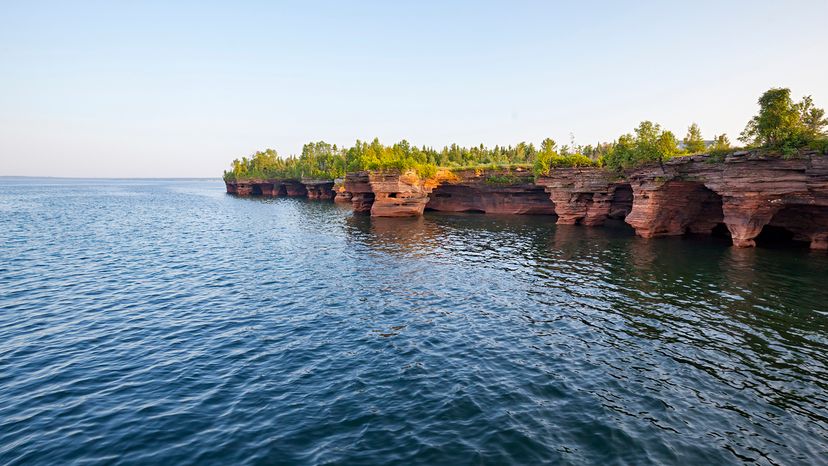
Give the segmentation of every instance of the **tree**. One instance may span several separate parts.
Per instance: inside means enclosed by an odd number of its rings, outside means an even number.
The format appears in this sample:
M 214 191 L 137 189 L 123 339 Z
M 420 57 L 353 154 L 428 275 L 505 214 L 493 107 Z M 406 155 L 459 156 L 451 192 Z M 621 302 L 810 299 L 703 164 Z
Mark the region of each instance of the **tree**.
M 626 134 L 619 137 L 609 150 L 605 157 L 606 166 L 615 170 L 619 170 L 635 166 L 635 158 L 636 144 L 635 137 L 631 134 Z
M 804 128 L 799 110 L 792 100 L 790 94 L 790 90 L 786 88 L 772 88 L 764 93 L 758 101 L 760 108 L 759 113 L 750 120 L 739 139 L 749 145 L 774 147 L 779 147 L 798 144 L 802 138 Z
M 543 153 L 548 153 L 555 152 L 557 147 L 556 143 L 553 139 L 549 138 L 545 138 L 541 143 L 541 148 L 540 152 Z
M 711 152 L 718 152 L 725 151 L 731 148 L 730 142 L 726 134 L 719 135 L 715 136 L 714 135 L 713 144 L 710 148 Z
M 663 131 L 660 126 L 649 121 L 643 121 L 635 131 L 636 135 L 635 146 L 635 161 L 640 163 L 657 162 L 660 164 L 665 160 L 675 155 L 679 152 L 677 140 L 671 131 Z
M 824 127 L 828 126 L 828 119 L 825 118 L 825 110 L 815 107 L 811 96 L 806 96 L 795 106 L 799 113 L 804 132 L 807 138 L 814 139 L 826 136 Z
M 548 175 L 552 166 L 552 161 L 559 156 L 557 152 L 557 144 L 552 138 L 545 138 L 541 143 L 541 149 L 536 155 L 534 162 L 534 172 L 537 174 Z
M 683 140 L 684 148 L 690 154 L 700 153 L 704 151 L 706 147 L 704 139 L 702 137 L 701 131 L 699 127 L 696 123 L 692 123 L 688 130 L 687 134 Z
M 635 136 L 630 134 L 622 135 L 607 153 L 604 158 L 604 163 L 610 168 L 617 170 L 629 168 L 648 163 L 661 163 L 679 153 L 678 142 L 673 132 L 662 130 L 660 126 L 650 121 L 642 121 L 635 130 Z

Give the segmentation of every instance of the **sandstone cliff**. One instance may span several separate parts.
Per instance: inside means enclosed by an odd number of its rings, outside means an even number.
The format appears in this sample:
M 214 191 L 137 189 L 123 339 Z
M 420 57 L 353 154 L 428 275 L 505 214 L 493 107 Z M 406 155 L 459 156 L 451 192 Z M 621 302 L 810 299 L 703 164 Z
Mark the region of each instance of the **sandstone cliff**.
M 659 165 L 646 166 L 621 174 L 598 168 L 561 168 L 535 180 L 531 172 L 519 170 L 470 170 L 455 172 L 440 170 L 433 178 L 421 179 L 414 171 L 350 172 L 341 180 L 249 180 L 226 183 L 227 192 L 235 195 L 296 196 L 350 202 L 355 212 L 368 213 L 377 217 L 420 216 L 425 209 L 450 212 L 477 212 L 507 214 L 555 214 L 559 224 L 600 225 L 608 219 L 623 219 L 645 238 L 674 235 L 728 233 L 736 247 L 753 247 L 762 232 L 777 229 L 794 240 L 808 242 L 813 249 L 828 249 L 828 156 L 812 151 L 803 151 L 788 159 L 756 151 L 734 153 L 722 161 L 706 156 L 678 157 Z

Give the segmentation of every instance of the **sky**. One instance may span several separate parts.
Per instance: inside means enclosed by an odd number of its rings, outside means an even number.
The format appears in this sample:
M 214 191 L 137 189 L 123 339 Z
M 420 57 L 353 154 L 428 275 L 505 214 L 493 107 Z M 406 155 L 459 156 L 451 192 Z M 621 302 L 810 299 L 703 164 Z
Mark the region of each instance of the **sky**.
M 789 87 L 795 99 L 811 94 L 818 107 L 828 108 L 828 36 L 825 32 L 828 1 L 558 2 L 488 1 L 268 2 L 157 1 L 32 2 L 0 0 L 0 175 L 87 177 L 219 177 L 232 160 L 269 147 L 284 155 L 299 153 L 305 142 L 322 140 L 343 145 L 376 137 L 388 144 L 404 139 L 418 146 L 536 143 L 549 136 L 561 143 L 595 144 L 631 131 L 641 120 L 653 120 L 682 137 L 691 123 L 698 122 L 706 138 L 725 132 L 733 141 L 756 110 L 758 97 L 770 87 Z

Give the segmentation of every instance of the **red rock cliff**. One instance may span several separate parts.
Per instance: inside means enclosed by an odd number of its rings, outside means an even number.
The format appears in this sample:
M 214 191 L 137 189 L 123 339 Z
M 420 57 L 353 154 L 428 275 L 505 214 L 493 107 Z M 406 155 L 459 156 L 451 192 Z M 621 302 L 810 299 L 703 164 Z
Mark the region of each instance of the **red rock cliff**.
M 440 182 L 429 195 L 426 208 L 430 210 L 450 212 L 481 212 L 493 214 L 555 214 L 554 205 L 542 186 L 535 185 L 533 173 L 526 170 L 466 170 L 454 173 Z
M 343 183 L 343 187 L 346 192 L 350 193 L 350 197 L 354 212 L 361 213 L 370 213 L 374 200 L 374 194 L 369 179 L 369 173 L 366 171 L 347 173 Z
M 422 215 L 424 209 L 428 201 L 428 195 L 433 187 L 433 184 L 423 180 L 412 170 L 408 170 L 401 173 L 392 171 L 382 172 L 370 172 L 369 177 L 369 183 L 374 196 L 371 212 L 371 216 L 384 217 L 406 217 Z
M 784 229 L 792 234 L 794 239 L 810 242 L 812 248 L 823 249 L 828 246 L 828 157 L 814 152 L 802 152 L 796 157 L 787 160 L 779 157 L 744 152 L 728 156 L 723 163 L 712 163 L 707 156 L 681 157 L 672 159 L 661 166 L 646 167 L 631 173 L 629 177 L 635 196 L 632 211 L 626 220 L 640 235 L 646 237 L 682 234 L 686 232 L 708 233 L 719 223 L 725 224 L 736 247 L 755 247 L 755 239 L 767 225 Z
M 581 224 L 589 226 L 601 225 L 609 218 L 625 218 L 632 206 L 632 188 L 616 174 L 601 168 L 555 168 L 550 175 L 537 178 L 537 184 L 544 187 L 555 207 L 555 212 L 558 216 L 557 224 Z
M 308 199 L 327 200 L 331 200 L 334 196 L 334 181 L 329 180 L 302 179 L 302 183 L 305 188 Z

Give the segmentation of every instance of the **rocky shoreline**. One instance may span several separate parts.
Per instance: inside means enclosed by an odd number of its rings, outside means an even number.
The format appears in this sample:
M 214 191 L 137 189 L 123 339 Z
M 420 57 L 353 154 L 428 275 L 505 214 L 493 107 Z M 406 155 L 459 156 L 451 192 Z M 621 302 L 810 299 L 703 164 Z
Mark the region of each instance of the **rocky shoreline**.
M 620 174 L 601 168 L 556 168 L 547 176 L 535 177 L 530 170 L 513 169 L 441 170 L 432 178 L 422 179 L 413 171 L 365 171 L 349 173 L 341 180 L 260 180 L 226 181 L 227 193 L 238 195 L 304 197 L 350 203 L 354 211 L 380 217 L 421 216 L 425 210 L 498 214 L 534 214 L 556 216 L 558 224 L 600 225 L 610 219 L 622 219 L 644 238 L 687 234 L 727 234 L 735 247 L 754 247 L 756 239 L 765 228 L 780 231 L 794 241 L 807 241 L 812 249 L 828 250 L 828 157 L 816 151 L 803 152 L 789 159 L 756 151 L 732 153 L 721 161 L 705 155 L 672 158 L 662 165 L 650 165 Z

